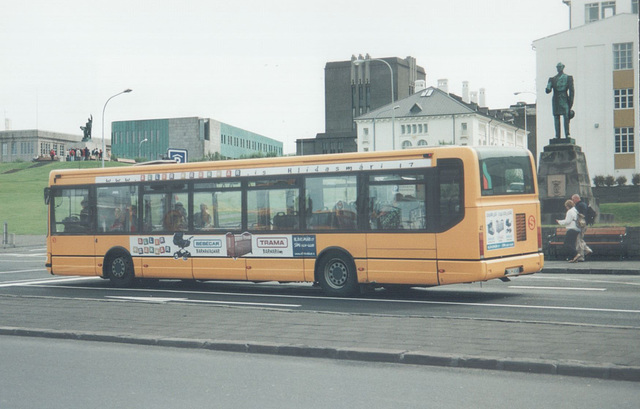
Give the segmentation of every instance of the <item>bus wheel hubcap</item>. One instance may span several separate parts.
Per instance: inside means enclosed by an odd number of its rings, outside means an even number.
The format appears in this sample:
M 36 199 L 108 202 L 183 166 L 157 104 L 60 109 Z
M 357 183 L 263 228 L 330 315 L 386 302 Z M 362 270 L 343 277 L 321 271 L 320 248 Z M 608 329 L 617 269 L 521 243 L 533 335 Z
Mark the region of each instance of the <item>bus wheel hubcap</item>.
M 120 258 L 113 260 L 112 267 L 112 275 L 117 278 L 122 278 L 125 274 L 125 268 L 124 261 Z
M 347 268 L 343 263 L 339 261 L 334 262 L 329 264 L 326 273 L 327 282 L 334 287 L 340 287 L 344 285 L 347 280 L 348 274 Z

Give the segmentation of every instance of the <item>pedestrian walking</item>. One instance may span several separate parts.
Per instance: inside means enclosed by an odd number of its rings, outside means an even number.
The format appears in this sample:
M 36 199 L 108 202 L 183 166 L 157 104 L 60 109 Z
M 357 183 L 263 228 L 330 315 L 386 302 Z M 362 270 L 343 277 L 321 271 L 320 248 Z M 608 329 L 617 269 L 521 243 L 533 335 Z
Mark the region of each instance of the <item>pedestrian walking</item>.
M 578 213 L 577 226 L 580 230 L 576 243 L 576 250 L 580 255 L 583 261 L 585 257 L 593 253 L 592 249 L 587 245 L 584 239 L 584 236 L 587 230 L 587 226 L 586 217 L 588 206 L 586 202 L 582 201 L 578 194 L 574 194 L 571 199 L 575 206 L 575 208 Z
M 564 220 L 556 220 L 557 223 L 567 228 L 564 244 L 565 249 L 569 255 L 569 262 L 573 263 L 579 261 L 584 261 L 584 259 L 576 249 L 577 239 L 581 231 L 577 225 L 578 213 L 572 200 L 568 200 L 564 203 L 567 210 Z

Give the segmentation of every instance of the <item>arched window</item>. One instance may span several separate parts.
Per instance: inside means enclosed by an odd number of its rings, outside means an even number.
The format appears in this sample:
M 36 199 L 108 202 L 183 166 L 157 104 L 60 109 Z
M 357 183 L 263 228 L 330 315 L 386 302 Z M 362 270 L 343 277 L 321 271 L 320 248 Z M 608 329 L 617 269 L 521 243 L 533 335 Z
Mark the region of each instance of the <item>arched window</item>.
M 422 139 L 419 140 L 417 145 L 420 146 L 427 146 L 428 144 L 426 140 Z
M 402 149 L 408 149 L 412 147 L 412 145 L 411 141 L 404 141 L 402 144 Z

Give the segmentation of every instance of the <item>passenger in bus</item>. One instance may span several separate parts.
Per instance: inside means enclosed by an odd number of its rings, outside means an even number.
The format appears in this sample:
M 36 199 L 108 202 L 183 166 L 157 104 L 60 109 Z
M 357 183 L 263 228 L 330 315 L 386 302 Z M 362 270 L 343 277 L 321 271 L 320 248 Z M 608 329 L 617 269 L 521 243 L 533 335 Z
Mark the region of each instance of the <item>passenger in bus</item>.
M 164 217 L 163 223 L 165 230 L 172 231 L 181 231 L 186 230 L 187 225 L 186 212 L 182 203 L 180 202 L 176 202 L 174 210 L 169 211 Z
M 567 230 L 565 237 L 564 244 L 565 249 L 569 255 L 569 262 L 573 263 L 579 261 L 584 261 L 584 257 L 576 250 L 576 245 L 580 229 L 577 225 L 578 213 L 572 200 L 568 200 L 564 203 L 567 210 L 566 215 L 564 220 L 556 220 L 557 223 L 561 225 L 566 226 Z
M 196 228 L 205 228 L 211 226 L 211 216 L 208 211 L 208 206 L 204 203 L 200 203 L 200 211 L 194 215 L 194 224 Z
M 124 231 L 125 227 L 126 215 L 118 206 L 114 210 L 114 220 L 109 230 L 112 231 Z
M 81 204 L 82 208 L 80 212 L 80 222 L 83 224 L 88 225 L 89 223 L 89 219 L 90 213 L 88 205 L 88 200 L 84 198 L 81 202 Z
M 132 232 L 136 232 L 137 230 L 138 222 L 137 207 L 136 205 L 132 205 L 129 209 L 130 227 L 130 231 Z

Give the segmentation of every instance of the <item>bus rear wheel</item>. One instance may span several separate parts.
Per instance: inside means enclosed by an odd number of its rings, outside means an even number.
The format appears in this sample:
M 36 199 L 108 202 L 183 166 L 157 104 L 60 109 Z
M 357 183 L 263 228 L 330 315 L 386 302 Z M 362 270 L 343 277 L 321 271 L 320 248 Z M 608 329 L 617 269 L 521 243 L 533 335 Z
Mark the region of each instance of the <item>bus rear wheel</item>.
M 113 258 L 111 258 L 108 264 L 109 279 L 114 286 L 119 288 L 131 286 L 135 279 L 133 264 L 131 257 L 124 255 L 120 255 Z
M 357 276 L 354 263 L 349 257 L 339 253 L 330 253 L 323 258 L 319 266 L 318 282 L 325 293 L 335 296 L 350 296 L 356 294 L 358 289 Z

